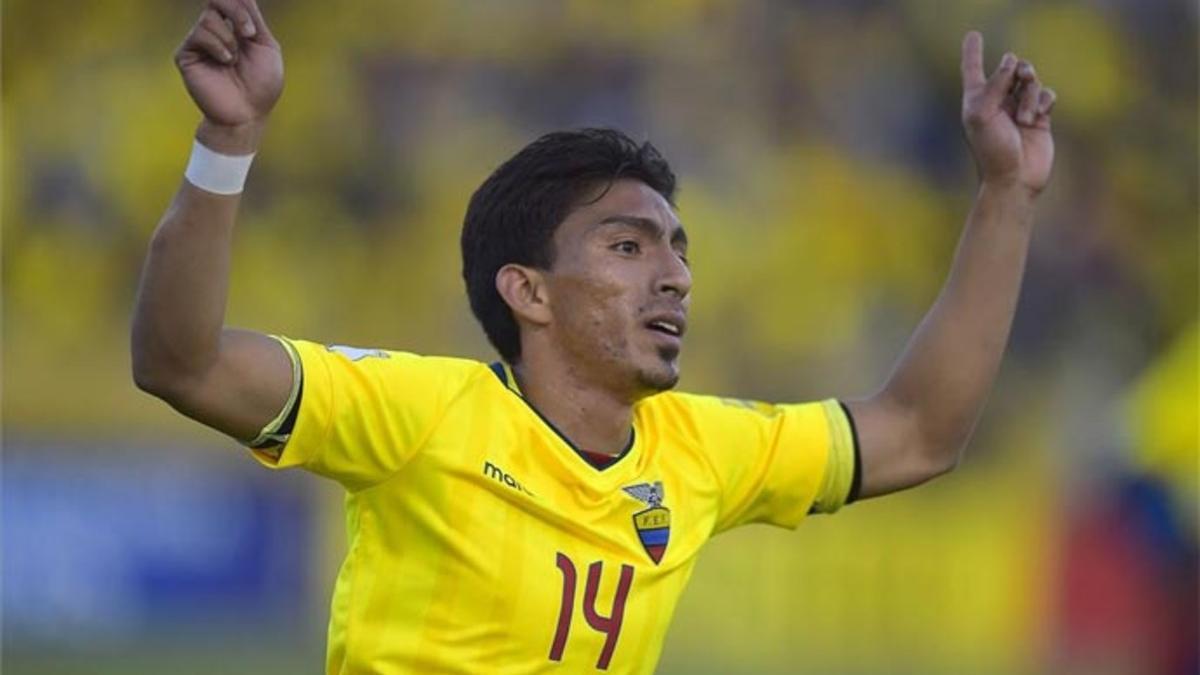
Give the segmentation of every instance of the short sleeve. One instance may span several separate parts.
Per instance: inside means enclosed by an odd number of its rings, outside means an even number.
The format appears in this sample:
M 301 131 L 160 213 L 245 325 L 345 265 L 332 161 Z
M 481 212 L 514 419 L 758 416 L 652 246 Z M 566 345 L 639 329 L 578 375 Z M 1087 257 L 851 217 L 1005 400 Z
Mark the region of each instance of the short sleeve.
M 843 411 L 836 400 L 779 405 L 733 399 L 691 397 L 698 438 L 720 483 L 721 503 L 713 534 L 745 524 L 765 523 L 793 529 L 811 512 L 833 512 L 843 504 L 849 491 L 854 459 L 853 439 Z
M 251 449 L 256 460 L 271 468 L 299 467 L 338 481 L 349 489 L 360 489 L 384 480 L 402 468 L 417 453 L 458 394 L 481 372 L 486 373 L 486 366 L 471 360 L 421 356 L 404 352 L 331 346 L 284 338 L 300 366 L 302 385 L 294 426 L 285 446 L 269 451 Z

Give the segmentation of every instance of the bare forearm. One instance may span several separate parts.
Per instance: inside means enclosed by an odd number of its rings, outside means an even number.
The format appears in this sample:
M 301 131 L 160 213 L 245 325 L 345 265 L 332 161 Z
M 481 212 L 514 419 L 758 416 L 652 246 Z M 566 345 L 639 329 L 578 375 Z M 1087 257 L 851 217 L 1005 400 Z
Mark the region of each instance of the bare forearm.
M 229 330 L 223 327 L 229 280 L 232 238 L 247 162 L 211 156 L 211 150 L 219 155 L 244 156 L 256 152 L 269 114 L 283 90 L 283 55 L 254 0 L 206 0 L 198 19 L 174 55 L 186 89 L 204 117 L 195 137 L 206 149 L 198 154 L 195 171 L 188 174 L 202 189 L 185 180 L 153 235 L 138 290 L 131 336 L 133 375 L 137 385 L 195 420 L 241 440 L 253 439 L 281 410 L 296 384 L 294 367 L 284 347 L 268 336 L 250 331 Z
M 182 375 L 198 372 L 215 360 L 227 295 L 232 231 L 238 198 L 206 194 L 185 182 L 180 188 L 167 212 L 153 235 L 143 269 L 133 320 L 132 347 L 135 376 L 141 384 L 148 384 L 169 374 Z
M 1050 116 L 1056 97 L 1051 89 L 1043 88 L 1031 64 L 1007 52 L 989 77 L 984 71 L 982 35 L 972 30 L 965 35 L 962 46 L 963 124 L 982 183 L 955 254 L 950 273 L 937 300 L 919 326 L 884 387 L 868 398 L 846 402 L 855 422 L 862 466 L 860 498 L 878 496 L 918 485 L 953 468 L 976 423 L 996 375 L 1009 336 L 1031 237 L 1034 198 L 1047 186 L 1053 164 L 1054 150 Z
M 936 302 L 920 324 L 885 387 L 885 393 L 894 404 L 912 413 L 922 445 L 933 463 L 952 465 L 975 425 L 993 383 L 1006 346 L 1019 293 L 1032 229 L 1033 199 L 1029 191 L 1021 187 L 1005 188 L 985 185 L 980 190 L 961 237 L 948 278 Z
M 217 195 L 197 188 L 184 180 L 153 236 L 143 270 L 135 308 L 131 343 L 135 374 L 139 383 L 152 385 L 165 378 L 184 378 L 202 372 L 214 362 L 217 356 L 227 297 L 233 230 L 241 195 Z M 210 125 L 202 125 L 197 137 L 210 148 L 232 154 L 253 152 L 260 134 L 259 130 L 214 130 Z

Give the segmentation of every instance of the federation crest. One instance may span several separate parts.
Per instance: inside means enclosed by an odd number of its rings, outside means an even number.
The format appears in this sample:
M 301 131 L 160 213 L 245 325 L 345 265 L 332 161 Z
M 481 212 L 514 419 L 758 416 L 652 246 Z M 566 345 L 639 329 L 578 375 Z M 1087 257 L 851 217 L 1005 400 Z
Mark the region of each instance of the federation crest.
M 670 510 L 662 505 L 664 490 L 661 480 L 653 483 L 644 483 L 622 487 L 627 494 L 641 502 L 646 504 L 650 507 L 633 515 L 633 524 L 640 541 L 652 561 L 657 565 L 663 557 L 669 540 L 671 515 Z

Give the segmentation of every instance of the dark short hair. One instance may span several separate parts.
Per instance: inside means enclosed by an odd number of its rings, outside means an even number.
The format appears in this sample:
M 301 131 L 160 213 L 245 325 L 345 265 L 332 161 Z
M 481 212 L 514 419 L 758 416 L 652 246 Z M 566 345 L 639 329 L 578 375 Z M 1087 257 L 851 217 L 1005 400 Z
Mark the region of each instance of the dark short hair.
M 619 178 L 640 180 L 674 205 L 676 179 L 666 160 L 650 142 L 639 144 L 617 129 L 586 128 L 577 130 L 548 133 L 529 144 L 495 170 L 472 195 L 466 214 L 461 235 L 463 275 L 471 308 L 490 341 L 506 362 L 515 363 L 521 357 L 520 331 L 511 310 L 496 289 L 495 278 L 500 268 L 509 263 L 549 270 L 554 261 L 553 234 L 561 222 L 599 187 L 605 191 Z

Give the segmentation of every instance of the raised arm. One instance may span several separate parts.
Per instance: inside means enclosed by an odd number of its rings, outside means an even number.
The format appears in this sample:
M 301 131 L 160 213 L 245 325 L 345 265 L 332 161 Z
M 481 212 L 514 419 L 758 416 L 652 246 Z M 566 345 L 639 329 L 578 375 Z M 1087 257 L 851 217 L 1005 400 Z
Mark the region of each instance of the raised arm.
M 152 236 L 138 291 L 131 334 L 133 376 L 137 385 L 195 420 L 242 440 L 253 439 L 284 407 L 292 387 L 292 364 L 280 343 L 265 335 L 223 327 L 228 287 L 232 235 L 241 197 L 237 171 L 225 165 L 243 163 L 256 151 L 269 113 L 283 89 L 282 53 L 253 0 L 210 0 L 174 57 L 185 86 L 204 117 L 195 137 L 198 143 L 218 155 L 208 157 L 208 171 L 189 172 L 205 189 L 185 179 Z M 234 188 L 219 184 L 231 180 Z
M 1043 88 L 1031 65 L 1007 53 L 990 78 L 984 76 L 982 36 L 973 31 L 964 38 L 962 54 L 963 104 L 962 119 L 982 182 L 958 246 L 949 275 L 936 302 L 920 324 L 883 388 L 869 399 L 846 402 L 857 426 L 862 462 L 861 497 L 877 496 L 914 486 L 953 468 L 972 432 L 989 393 L 1007 343 L 1031 237 L 1034 201 L 1048 182 L 1054 155 L 1049 116 L 1055 100 L 1052 90 Z

